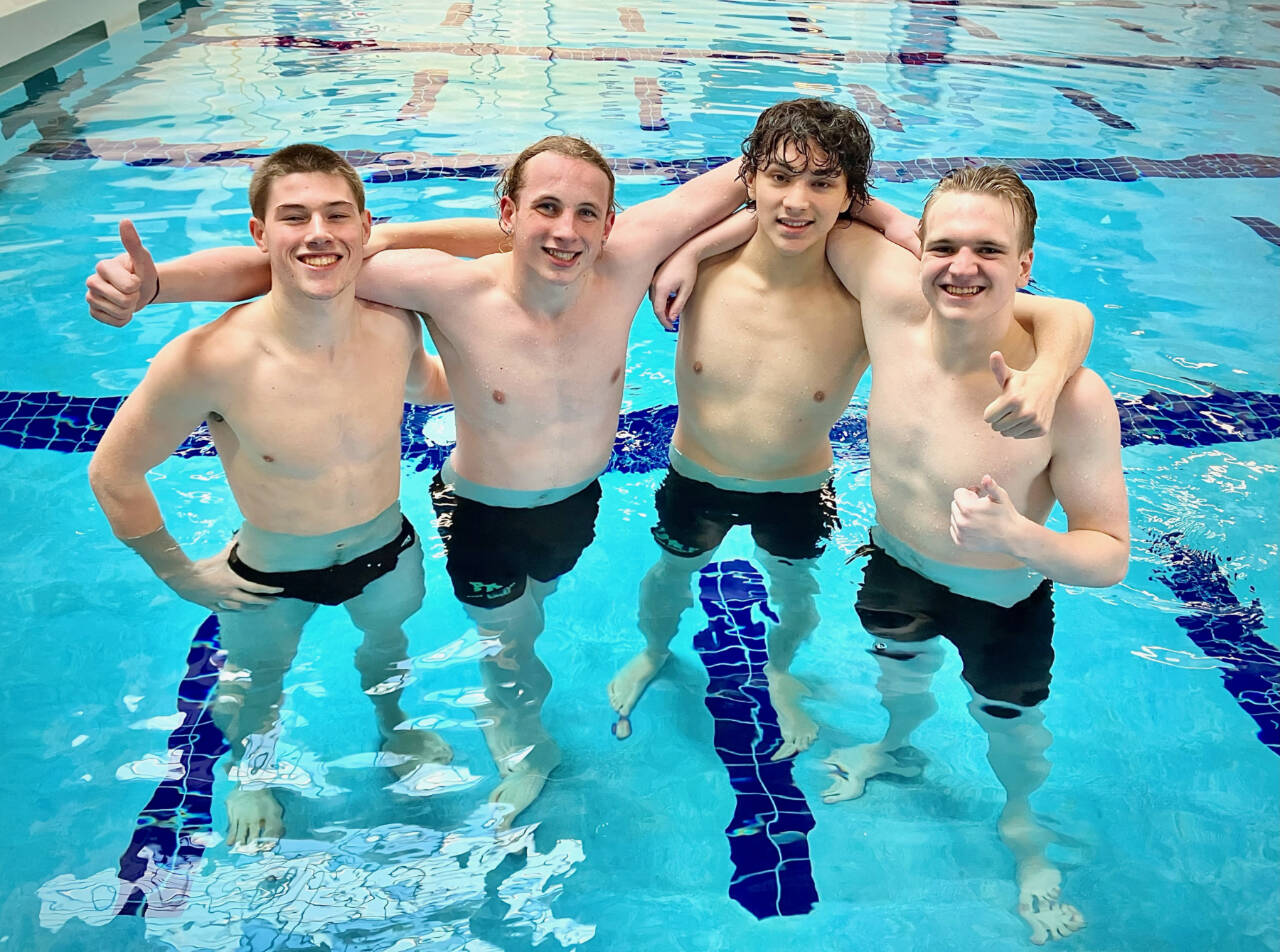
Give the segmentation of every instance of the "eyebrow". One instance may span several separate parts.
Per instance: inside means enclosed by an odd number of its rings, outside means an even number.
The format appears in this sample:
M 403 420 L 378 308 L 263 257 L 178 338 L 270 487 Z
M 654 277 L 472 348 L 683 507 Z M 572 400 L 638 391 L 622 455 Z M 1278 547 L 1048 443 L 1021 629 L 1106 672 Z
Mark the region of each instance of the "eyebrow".
M 299 203 L 288 203 L 275 206 L 273 210 L 276 214 L 284 211 L 307 210 L 309 206 Z M 323 203 L 324 209 L 331 209 L 337 207 L 342 207 L 354 209 L 355 203 L 345 200 Z
M 570 204 L 560 197 L 549 193 L 537 195 L 530 200 L 531 205 L 546 201 L 552 201 L 559 204 L 564 205 Z M 601 206 L 593 201 L 589 200 L 577 203 L 574 207 L 579 208 L 589 208 L 596 211 L 600 211 Z

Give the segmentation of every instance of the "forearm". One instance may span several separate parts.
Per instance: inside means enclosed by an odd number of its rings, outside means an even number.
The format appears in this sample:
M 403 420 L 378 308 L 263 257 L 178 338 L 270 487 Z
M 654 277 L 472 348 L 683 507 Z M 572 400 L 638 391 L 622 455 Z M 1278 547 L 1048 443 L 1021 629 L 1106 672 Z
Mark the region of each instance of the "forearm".
M 158 265 L 159 292 L 153 303 L 171 303 L 193 301 L 239 301 L 262 295 L 271 289 L 270 266 L 266 255 L 252 246 L 228 246 L 195 253 Z
M 914 230 L 918 220 L 888 203 L 876 198 L 870 198 L 866 204 L 854 209 L 854 217 L 879 231 L 887 233 L 895 229 Z
M 1029 295 L 1015 295 L 1015 318 L 1033 335 L 1036 357 L 1028 368 L 1029 373 L 1057 380 L 1060 388 L 1082 365 L 1091 344 L 1094 322 L 1091 310 L 1077 302 L 1059 299 L 1028 300 Z
M 697 261 L 701 262 L 736 248 L 752 238 L 757 228 L 757 219 L 753 209 L 743 209 L 693 237 L 680 250 L 694 255 Z
M 1092 587 L 1108 587 L 1121 581 L 1127 572 L 1129 553 L 1129 541 L 1095 529 L 1076 529 L 1060 532 L 1024 519 L 1024 524 L 1010 540 L 1009 553 L 1022 561 L 1033 571 L 1064 584 Z
M 416 222 L 381 224 L 373 227 L 373 244 L 381 250 L 424 248 L 441 251 L 459 257 L 477 258 L 509 249 L 509 245 L 504 248 L 502 244 L 506 237 L 495 219 L 477 218 L 455 218 Z
M 90 484 L 115 535 L 126 545 L 139 555 L 159 578 L 167 580 L 190 570 L 192 563 L 166 529 L 158 505 L 145 480 L 128 480 L 114 479 L 91 467 Z
M 449 403 L 452 399 L 448 381 L 440 357 L 423 353 L 421 368 L 415 371 L 406 399 L 410 402 L 420 405 L 435 405 Z

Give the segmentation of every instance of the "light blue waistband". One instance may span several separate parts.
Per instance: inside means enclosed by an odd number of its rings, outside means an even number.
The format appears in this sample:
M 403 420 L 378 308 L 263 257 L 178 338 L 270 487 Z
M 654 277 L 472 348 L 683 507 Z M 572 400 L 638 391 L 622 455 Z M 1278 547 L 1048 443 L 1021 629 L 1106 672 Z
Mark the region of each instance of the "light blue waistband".
M 984 601 L 1009 608 L 1026 598 L 1044 581 L 1044 576 L 1025 568 L 991 569 L 963 566 L 941 562 L 922 555 L 877 524 L 871 530 L 872 541 L 900 564 L 959 595 Z
M 773 480 L 762 480 L 718 474 L 691 460 L 672 445 L 669 449 L 669 458 L 672 469 L 686 478 L 709 484 L 723 490 L 753 493 L 798 493 L 811 492 L 822 488 L 831 479 L 831 472 L 828 468 L 813 474 Z
M 346 562 L 386 544 L 400 532 L 402 523 L 401 503 L 397 500 L 382 512 L 366 522 L 322 535 L 299 535 L 275 532 L 260 528 L 246 521 L 235 535 L 239 557 L 248 565 L 260 571 L 299 571 L 325 567 Z
M 504 508 L 528 509 L 553 504 L 573 496 L 593 483 L 598 477 L 594 476 L 572 485 L 541 490 L 522 490 L 494 487 L 474 482 L 458 475 L 449 456 L 442 466 L 440 472 L 441 479 L 459 496 L 490 506 Z

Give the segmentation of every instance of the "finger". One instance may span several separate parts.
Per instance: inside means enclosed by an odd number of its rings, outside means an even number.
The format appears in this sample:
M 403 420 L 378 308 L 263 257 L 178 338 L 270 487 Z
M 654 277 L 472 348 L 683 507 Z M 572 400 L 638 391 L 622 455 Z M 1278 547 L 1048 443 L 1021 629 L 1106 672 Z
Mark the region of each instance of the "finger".
M 1045 436 L 1047 431 L 1034 420 L 1027 420 L 1010 426 L 1008 429 L 1000 431 L 1003 436 L 1016 439 L 1031 439 Z
M 952 519 L 949 525 L 949 533 L 953 543 L 959 547 L 963 547 L 958 527 L 957 526 L 953 515 Z
M 1001 352 L 997 350 L 991 353 L 989 359 L 989 365 L 998 385 L 1002 390 L 1011 375 L 1010 370 Z
M 668 315 L 677 321 L 682 313 L 691 295 L 691 287 L 687 285 L 682 285 L 672 294 L 668 309 Z
M 112 310 L 90 303 L 89 312 L 94 319 L 106 324 L 117 327 L 122 327 L 131 319 L 131 315 L 122 315 Z M 86 294 L 86 301 L 89 301 L 89 296 Z
M 241 598 L 240 593 L 247 593 L 252 596 L 262 595 L 269 596 L 275 596 L 279 595 L 284 591 L 283 587 L 270 585 L 243 580 L 237 580 L 236 584 L 239 591 L 236 596 Z
M 1015 412 L 1015 406 L 1006 396 L 1002 395 L 988 405 L 984 410 L 983 418 L 985 422 L 995 427 L 997 423 Z
M 156 290 L 156 268 L 151 255 L 144 246 L 132 222 L 123 218 L 120 224 L 120 240 L 132 263 L 132 269 L 138 276 L 141 283 L 140 290 L 146 295 L 142 302 L 144 307 Z
M 1007 501 L 1007 495 L 1003 489 L 989 473 L 983 476 L 982 484 L 983 490 L 986 496 L 993 502 L 998 504 L 1002 504 Z
M 135 259 L 140 255 L 147 255 L 135 226 L 130 219 L 124 218 L 119 222 L 119 235 L 121 244 L 130 257 Z

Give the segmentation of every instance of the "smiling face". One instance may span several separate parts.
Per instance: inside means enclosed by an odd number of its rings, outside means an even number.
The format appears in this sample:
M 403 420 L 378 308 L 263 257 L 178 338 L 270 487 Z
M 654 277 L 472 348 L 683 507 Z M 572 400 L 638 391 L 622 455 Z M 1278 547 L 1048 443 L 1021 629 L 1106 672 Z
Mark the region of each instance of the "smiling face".
M 543 152 L 534 156 L 525 164 L 518 193 L 502 197 L 500 204 L 500 224 L 512 237 L 513 255 L 519 267 L 530 269 L 541 278 L 559 285 L 567 285 L 582 277 L 594 264 L 613 225 L 610 184 L 605 174 L 589 162 L 553 152 Z
M 819 147 L 811 143 L 803 153 L 791 141 L 780 145 L 766 166 L 747 173 L 748 196 L 756 203 L 758 228 L 782 254 L 798 254 L 825 240 L 838 218 L 850 205 L 851 197 L 846 178 L 839 165 L 833 165 Z
M 256 244 L 268 255 L 271 263 L 273 287 L 292 289 L 313 300 L 330 300 L 353 285 L 362 262 L 364 246 L 369 236 L 371 224 L 369 212 L 358 210 L 356 197 L 343 176 L 324 172 L 289 173 L 272 180 L 267 191 L 263 217 L 251 219 L 250 229 Z
M 1029 247 L 1022 251 L 1021 222 L 1011 203 L 996 195 L 949 191 L 936 196 L 927 210 L 921 226 L 923 251 L 921 265 L 922 290 L 935 314 L 945 318 L 978 319 L 991 315 L 1012 304 L 1013 294 L 1029 280 L 1033 253 Z

